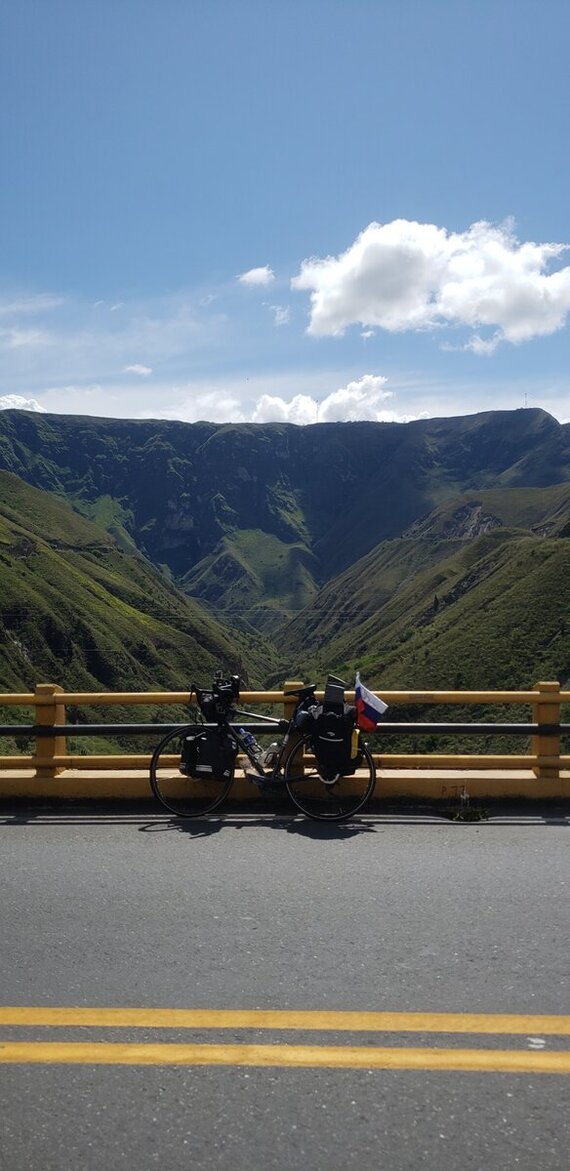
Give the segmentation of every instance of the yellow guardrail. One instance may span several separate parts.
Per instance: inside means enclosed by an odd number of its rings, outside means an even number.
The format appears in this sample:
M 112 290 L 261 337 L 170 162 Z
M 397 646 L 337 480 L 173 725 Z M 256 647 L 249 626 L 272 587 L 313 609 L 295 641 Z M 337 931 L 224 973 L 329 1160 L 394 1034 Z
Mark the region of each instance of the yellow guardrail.
M 533 735 L 529 754 L 510 754 L 374 753 L 376 764 L 385 769 L 490 770 L 528 770 L 541 780 L 558 780 L 562 769 L 570 768 L 570 755 L 561 755 L 560 736 Z M 57 684 L 43 683 L 36 685 L 34 692 L 0 694 L 0 707 L 32 707 L 35 711 L 35 725 L 46 728 L 66 725 L 66 708 L 72 705 L 104 706 L 109 707 L 143 705 L 156 707 L 163 705 L 189 705 L 190 692 L 67 692 Z M 533 724 L 560 725 L 560 704 L 570 703 L 570 692 L 562 691 L 559 682 L 539 682 L 531 691 L 417 691 L 405 690 L 377 692 L 390 707 L 424 705 L 476 706 L 487 705 L 513 705 L 531 707 Z M 0 770 L 34 770 L 38 778 L 47 779 L 56 777 L 64 770 L 147 770 L 151 754 L 134 754 L 82 755 L 66 752 L 66 739 L 77 735 L 74 725 L 69 724 L 65 734 L 44 735 L 38 739 L 35 755 L 0 755 Z M 242 693 L 241 700 L 245 706 L 272 705 L 280 709 L 279 714 L 289 718 L 295 702 L 285 692 L 301 685 L 300 681 L 287 681 L 282 691 L 247 691 Z M 346 697 L 350 702 L 355 694 L 347 690 Z

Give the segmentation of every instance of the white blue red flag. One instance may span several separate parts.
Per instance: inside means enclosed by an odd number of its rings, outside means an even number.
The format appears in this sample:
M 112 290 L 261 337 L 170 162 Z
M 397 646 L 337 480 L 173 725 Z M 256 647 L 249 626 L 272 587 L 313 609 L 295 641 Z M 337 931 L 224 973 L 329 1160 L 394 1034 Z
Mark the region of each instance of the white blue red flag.
M 375 731 L 381 717 L 386 710 L 388 705 L 362 685 L 358 671 L 355 682 L 355 703 L 357 715 L 356 721 L 359 728 L 365 731 Z

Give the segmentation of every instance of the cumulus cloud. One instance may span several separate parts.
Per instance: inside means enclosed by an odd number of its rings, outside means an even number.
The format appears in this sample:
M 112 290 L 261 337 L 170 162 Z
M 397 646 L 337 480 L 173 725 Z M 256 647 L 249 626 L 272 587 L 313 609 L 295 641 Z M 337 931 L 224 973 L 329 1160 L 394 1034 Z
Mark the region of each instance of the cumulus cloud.
M 373 421 L 398 422 L 409 421 L 416 416 L 403 415 L 396 411 L 385 409 L 384 404 L 393 397 L 393 392 L 385 389 L 387 379 L 381 375 L 366 374 L 361 377 L 319 399 L 306 394 L 298 394 L 289 400 L 282 397 L 265 394 L 260 397 L 252 411 L 251 418 L 252 422 L 287 422 L 304 425 L 319 422 L 354 421 Z
M 384 389 L 387 379 L 380 375 L 365 374 L 360 379 L 351 381 L 344 387 L 333 392 L 324 399 L 319 409 L 319 421 L 337 421 L 378 420 L 382 413 L 381 404 L 392 397 L 392 392 Z
M 251 421 L 255 423 L 278 422 L 294 423 L 304 425 L 317 422 L 319 403 L 309 395 L 298 394 L 289 400 L 276 396 L 263 394 L 252 409 Z
M 46 413 L 46 409 L 38 403 L 36 399 L 29 399 L 19 395 L 10 394 L 0 397 L 0 410 L 17 409 L 42 413 Z
M 294 289 L 310 291 L 311 308 L 308 332 L 315 336 L 339 336 L 356 323 L 366 330 L 374 327 L 395 333 L 413 330 L 431 330 L 445 326 L 461 326 L 476 330 L 487 328 L 493 331 L 491 338 L 475 334 L 465 346 L 477 353 L 491 353 L 501 341 L 518 343 L 555 332 L 563 326 L 570 307 L 570 266 L 548 271 L 570 246 L 562 243 L 520 243 L 510 222 L 497 226 L 481 220 L 462 233 L 454 233 L 438 226 L 399 219 L 386 224 L 371 223 L 345 252 L 336 257 L 306 259 L 291 283 Z
M 138 363 L 125 366 L 122 372 L 125 373 L 132 373 L 144 377 L 146 377 L 152 374 L 152 368 Z
M 275 275 L 272 269 L 267 265 L 253 268 L 239 275 L 237 279 L 242 285 L 254 287 L 257 286 L 267 286 L 275 279 Z

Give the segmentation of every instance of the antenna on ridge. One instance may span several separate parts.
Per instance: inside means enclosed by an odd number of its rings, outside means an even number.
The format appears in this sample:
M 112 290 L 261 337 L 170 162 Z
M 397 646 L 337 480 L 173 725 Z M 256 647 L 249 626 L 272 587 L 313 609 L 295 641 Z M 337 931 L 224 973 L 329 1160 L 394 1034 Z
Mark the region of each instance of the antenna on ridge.
M 528 405 L 528 397 L 527 392 L 525 392 L 524 397 L 524 408 L 526 409 Z

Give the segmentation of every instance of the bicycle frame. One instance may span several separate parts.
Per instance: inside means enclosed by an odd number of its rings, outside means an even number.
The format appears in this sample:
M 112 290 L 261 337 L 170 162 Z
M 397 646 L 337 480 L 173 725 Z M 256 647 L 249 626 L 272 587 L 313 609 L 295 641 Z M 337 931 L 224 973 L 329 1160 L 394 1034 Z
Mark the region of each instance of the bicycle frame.
M 245 776 L 262 791 L 286 791 L 294 804 L 302 813 L 318 820 L 341 820 L 351 816 L 362 808 L 373 791 L 375 780 L 374 763 L 366 744 L 361 745 L 358 766 L 332 773 L 329 766 L 320 765 L 312 734 L 296 720 L 296 714 L 314 699 L 315 686 L 310 685 L 288 694 L 298 699 L 291 721 L 258 714 L 225 701 L 214 706 L 206 692 L 203 705 L 195 688 L 202 717 L 201 723 L 180 725 L 168 733 L 155 749 L 150 765 L 150 782 L 153 793 L 169 811 L 183 817 L 205 816 L 217 810 L 228 796 L 234 780 L 235 758 L 240 753 Z M 185 759 L 183 745 L 186 740 L 200 740 L 201 734 L 218 730 L 221 745 L 228 741 L 226 758 L 222 747 L 217 766 L 213 766 L 216 750 L 212 747 L 213 757 L 205 751 L 202 767 L 195 758 L 195 773 L 181 766 L 182 759 L 192 762 L 192 745 Z M 254 739 L 252 745 L 241 721 L 281 735 L 273 762 L 266 767 L 263 763 L 259 744 Z
M 220 722 L 219 726 L 229 730 L 243 753 L 250 762 L 260 779 L 274 783 L 285 784 L 283 773 L 280 773 L 283 753 L 290 740 L 292 726 L 292 722 L 288 723 L 287 729 L 282 735 L 282 739 L 277 754 L 277 760 L 271 770 L 265 770 L 263 766 L 255 757 L 250 747 L 245 743 L 236 726 L 230 721 L 236 716 L 244 716 L 252 719 L 257 723 L 261 721 L 268 724 L 268 731 L 273 730 L 277 732 L 282 731 L 284 721 L 250 712 L 244 709 L 232 708 L 228 713 L 227 719 Z

